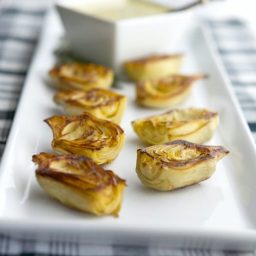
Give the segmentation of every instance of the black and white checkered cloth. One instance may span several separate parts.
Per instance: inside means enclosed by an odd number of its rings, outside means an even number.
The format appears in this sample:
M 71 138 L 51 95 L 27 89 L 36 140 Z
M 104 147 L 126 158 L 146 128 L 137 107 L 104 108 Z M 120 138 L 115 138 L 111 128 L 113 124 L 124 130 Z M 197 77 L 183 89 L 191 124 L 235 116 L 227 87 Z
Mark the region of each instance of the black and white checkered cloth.
M 37 40 L 43 20 L 45 10 L 45 6 L 40 6 L 38 1 L 30 1 L 29 5 L 24 5 L 24 1 L 16 1 L 14 6 L 9 6 L 1 7 L 1 0 L 0 1 L 0 155 L 2 154 L 8 135 L 11 124 L 22 87 Z M 217 48 L 231 80 L 251 130 L 256 137 L 256 46 L 254 41 L 246 27 L 243 23 L 237 20 L 230 20 L 226 21 L 210 21 L 208 25 L 213 35 L 216 42 Z M 242 253 L 230 252 L 218 252 L 197 250 L 180 250 L 145 247 L 117 246 L 103 246 L 89 245 L 74 243 L 68 243 L 54 242 L 50 243 L 39 241 L 38 242 L 14 239 L 2 234 L 0 237 L 0 255 L 50 255 L 118 256 L 194 256 L 198 255 L 203 256 L 220 256 L 224 255 L 245 256 L 255 256 L 253 252 Z
M 18 5 L 18 1 L 15 2 L 15 5 L 6 1 L 2 2 L 0 1 L 0 155 L 2 155 L 17 104 L 19 98 L 30 61 L 34 51 L 44 16 L 45 11 L 45 7 L 36 5 Z
M 234 19 L 228 19 L 230 20 L 214 21 L 208 21 L 208 27 L 213 37 L 216 48 L 221 58 L 228 75 L 230 79 L 247 121 L 254 138 L 256 141 L 256 41 L 252 34 L 244 22 Z

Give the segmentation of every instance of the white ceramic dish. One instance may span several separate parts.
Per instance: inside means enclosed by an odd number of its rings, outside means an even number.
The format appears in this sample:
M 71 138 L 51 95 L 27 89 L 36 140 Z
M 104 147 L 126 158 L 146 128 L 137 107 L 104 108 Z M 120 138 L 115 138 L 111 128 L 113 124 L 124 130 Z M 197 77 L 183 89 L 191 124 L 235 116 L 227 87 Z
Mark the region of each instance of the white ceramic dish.
M 0 230 L 6 232 L 12 236 L 18 236 L 23 238 L 53 240 L 71 240 L 101 244 L 132 244 L 156 246 L 169 246 L 187 248 L 204 248 L 250 250 L 256 248 L 256 216 L 254 195 L 256 184 L 256 155 L 252 137 L 239 108 L 237 101 L 224 73 L 216 64 L 199 31 L 194 31 L 194 37 L 190 37 L 182 46 L 186 56 L 184 71 L 191 72 L 204 72 L 210 74 L 210 79 L 196 85 L 190 98 L 183 106 L 203 106 L 218 111 L 220 115 L 220 125 L 214 137 L 209 143 L 214 145 L 218 144 L 227 147 L 231 152 L 229 156 L 218 164 L 216 172 L 212 178 L 200 184 L 182 189 L 169 193 L 162 193 L 145 189 L 140 183 L 135 173 L 136 148 L 140 146 L 140 142 L 132 131 L 130 120 L 162 111 L 155 111 L 138 108 L 134 103 L 134 89 L 132 84 L 122 84 L 120 91 L 129 97 L 128 107 L 122 124 L 127 136 L 125 147 L 110 168 L 127 180 L 128 186 L 126 190 L 122 209 L 119 218 L 109 217 L 100 218 L 85 214 L 66 208 L 48 197 L 40 188 L 35 179 L 34 171 L 36 166 L 30 161 L 33 154 L 43 151 L 50 152 L 51 131 L 42 120 L 54 114 L 60 113 L 60 109 L 52 102 L 53 90 L 44 83 L 47 72 L 54 62 L 53 52 L 62 30 L 56 18 L 56 13 L 52 13 L 48 18 L 36 53 L 29 72 L 2 161 L 0 173 Z
M 85 6 L 93 1 L 75 1 L 59 0 L 57 3 L 57 8 L 66 31 L 66 35 L 73 51 L 77 55 L 86 59 L 106 65 L 114 68 L 116 72 L 120 73 L 123 62 L 135 58 L 142 57 L 149 54 L 170 52 L 182 50 L 179 47 L 184 36 L 191 28 L 194 24 L 193 11 L 189 10 L 178 13 L 163 13 L 150 16 L 144 16 L 130 19 L 116 20 L 113 21 L 104 19 L 72 9 L 72 6 L 80 5 Z M 101 0 L 94 0 L 94 6 L 105 3 Z M 116 0 L 117 3 L 123 0 Z

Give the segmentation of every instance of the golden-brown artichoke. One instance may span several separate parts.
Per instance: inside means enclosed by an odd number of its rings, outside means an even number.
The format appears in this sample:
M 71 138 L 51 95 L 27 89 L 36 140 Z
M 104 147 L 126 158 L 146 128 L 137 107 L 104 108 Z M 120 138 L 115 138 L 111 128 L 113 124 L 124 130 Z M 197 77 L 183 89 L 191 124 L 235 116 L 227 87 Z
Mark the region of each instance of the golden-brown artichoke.
M 37 180 L 42 188 L 52 197 L 56 199 L 65 205 L 85 212 L 89 212 L 98 215 L 107 215 L 111 214 L 117 216 L 122 205 L 123 191 L 126 185 L 124 180 L 120 178 L 110 170 L 105 170 L 96 164 L 89 158 L 69 154 L 65 155 L 57 155 L 45 153 L 41 153 L 33 156 L 33 160 L 38 166 L 36 173 Z
M 184 57 L 180 54 L 177 54 L 173 55 L 154 55 L 139 59 L 135 60 L 128 61 L 124 64 L 124 68 L 126 72 L 130 78 L 136 81 L 142 81 L 152 79 L 157 79 L 173 74 L 179 73 L 181 67 L 182 61 L 182 57 Z
M 142 149 L 138 149 L 137 154 L 137 160 L 136 171 L 139 178 L 144 185 L 155 190 L 168 191 L 187 186 L 198 183 L 209 178 L 215 170 L 217 162 L 230 152 L 223 147 L 219 146 L 207 146 L 196 144 L 181 140 L 176 141 L 171 142 L 161 145 L 155 145 Z
M 56 93 L 54 98 L 55 102 L 63 106 L 68 114 L 74 115 L 78 115 L 83 113 L 88 112 L 99 118 L 111 121 L 116 123 L 120 123 L 126 106 L 126 97 L 113 91 L 103 89 L 95 88 L 97 89 L 92 89 L 88 91 L 74 90 L 62 90 Z
M 143 142 L 151 145 L 158 144 L 162 144 L 174 140 L 181 139 L 196 143 L 203 143 L 211 138 L 218 124 L 219 120 L 218 113 L 214 112 L 211 112 L 206 109 L 194 108 L 189 108 L 185 109 L 175 109 L 162 114 L 153 116 L 146 118 L 136 120 L 132 122 L 134 130 Z
M 192 86 L 194 82 L 205 77 L 206 76 L 200 75 L 173 75 L 157 80 L 149 80 L 138 83 L 136 87 L 136 100 L 138 104 L 143 106 L 150 107 L 161 108 L 171 106 L 178 104 L 182 102 L 189 96 Z
M 53 81 L 53 85 L 61 89 L 78 89 L 86 91 L 93 88 L 108 88 L 112 85 L 113 79 L 113 71 L 109 68 L 99 65 L 91 63 L 78 63 L 69 63 L 65 64 L 55 67 L 51 70 L 50 70 L 49 74 Z
M 91 158 L 98 164 L 104 164 L 112 162 L 116 158 L 124 144 L 125 137 L 124 132 L 119 125 L 115 124 L 115 123 L 97 118 L 87 112 L 82 115 L 74 116 L 54 116 L 45 120 L 47 124 L 51 127 L 53 134 L 52 148 L 56 151 L 62 153 L 70 153 L 85 156 Z

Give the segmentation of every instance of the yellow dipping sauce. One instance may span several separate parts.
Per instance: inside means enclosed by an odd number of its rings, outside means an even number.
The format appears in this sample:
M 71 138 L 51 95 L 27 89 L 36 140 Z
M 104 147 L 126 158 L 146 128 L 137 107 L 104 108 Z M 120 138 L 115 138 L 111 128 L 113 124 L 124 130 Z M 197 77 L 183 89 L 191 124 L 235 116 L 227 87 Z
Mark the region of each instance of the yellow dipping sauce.
M 86 13 L 103 19 L 112 20 L 119 20 L 139 17 L 143 16 L 147 16 L 162 13 L 167 12 L 170 8 L 149 2 L 145 0 L 125 0 L 127 1 L 122 1 L 117 4 L 110 7 L 105 6 L 105 7 L 98 6 L 98 8 L 91 8 L 84 6 L 77 6 L 71 7 L 74 9 L 80 12 Z

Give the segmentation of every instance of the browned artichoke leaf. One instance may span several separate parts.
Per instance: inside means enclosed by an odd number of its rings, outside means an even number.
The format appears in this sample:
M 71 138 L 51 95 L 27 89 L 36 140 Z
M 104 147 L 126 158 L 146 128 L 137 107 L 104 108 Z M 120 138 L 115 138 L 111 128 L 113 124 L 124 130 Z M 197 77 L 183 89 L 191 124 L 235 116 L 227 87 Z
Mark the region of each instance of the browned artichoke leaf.
M 222 146 L 208 146 L 192 143 L 182 140 L 177 140 L 164 144 L 151 146 L 137 151 L 137 160 L 136 171 L 140 180 L 145 186 L 162 191 L 168 191 L 195 184 L 209 178 L 214 172 L 218 161 L 230 152 Z
M 136 100 L 138 104 L 143 106 L 150 107 L 161 108 L 176 105 L 184 101 L 189 95 L 193 84 L 198 80 L 202 79 L 206 77 L 205 75 L 179 75 L 171 75 L 160 79 L 154 80 L 148 80 L 139 82 L 136 87 Z
M 206 109 L 200 108 L 187 108 L 185 109 L 174 109 L 165 113 L 136 120 L 132 122 L 132 126 L 137 134 L 145 143 L 153 145 L 156 144 L 162 144 L 171 141 L 179 139 L 187 140 L 191 142 L 198 143 L 203 143 L 211 138 L 218 124 L 219 119 L 218 117 L 218 113 L 210 111 Z
M 138 81 L 142 81 L 154 79 L 158 79 L 169 75 L 179 73 L 181 67 L 182 61 L 183 56 L 180 54 L 173 54 L 171 55 L 163 54 L 161 55 L 153 55 L 138 59 L 132 60 L 130 60 L 124 63 L 124 68 L 129 77 L 133 80 Z
M 112 122 L 97 118 L 89 113 L 84 113 L 83 115 L 75 116 L 54 116 L 46 120 L 46 121 L 53 131 L 53 137 L 52 146 L 54 150 L 63 153 L 71 153 L 89 157 L 93 159 L 98 164 L 104 164 L 113 161 L 117 156 L 123 146 L 125 138 L 124 131 L 116 124 Z
M 36 173 L 37 180 L 43 189 L 52 197 L 58 200 L 63 204 L 76 209 L 98 215 L 105 215 L 110 214 L 117 215 L 121 207 L 122 201 L 122 196 L 125 185 L 125 181 L 112 172 L 113 171 L 105 170 L 96 164 L 89 158 L 69 154 L 65 155 L 58 155 L 45 153 L 41 153 L 33 156 L 33 160 L 38 166 Z
M 50 70 L 49 73 L 50 77 L 54 80 L 54 84 L 57 88 L 68 89 L 77 89 L 86 90 L 94 88 L 109 88 L 113 81 L 113 71 L 109 68 L 99 65 L 92 63 L 87 63 L 71 62 L 73 63 L 68 63 L 57 66 Z
M 96 88 L 97 89 L 92 89 L 87 91 L 75 90 L 62 90 L 56 93 L 54 98 L 55 102 L 63 106 L 65 110 L 68 114 L 75 115 L 83 114 L 84 112 L 88 112 L 99 118 L 111 121 L 116 123 L 120 123 L 122 117 L 125 110 L 126 104 L 126 97 L 118 93 L 109 90 Z

